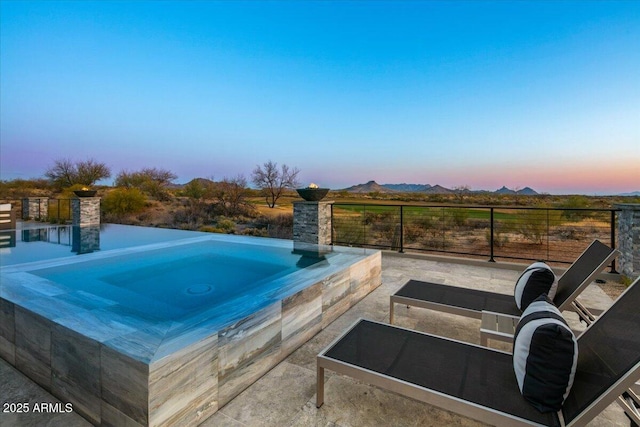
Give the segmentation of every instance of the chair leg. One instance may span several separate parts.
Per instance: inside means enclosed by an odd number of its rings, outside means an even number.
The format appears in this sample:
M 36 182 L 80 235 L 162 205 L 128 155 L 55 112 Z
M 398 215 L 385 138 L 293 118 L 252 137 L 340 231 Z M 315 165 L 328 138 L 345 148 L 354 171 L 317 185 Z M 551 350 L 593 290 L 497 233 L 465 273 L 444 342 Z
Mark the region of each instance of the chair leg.
M 319 366 L 317 368 L 317 392 L 316 407 L 319 408 L 323 405 L 324 401 L 324 368 Z
M 395 305 L 393 301 L 391 301 L 390 304 L 390 312 L 389 323 L 392 324 L 393 324 L 394 318 L 394 305 Z

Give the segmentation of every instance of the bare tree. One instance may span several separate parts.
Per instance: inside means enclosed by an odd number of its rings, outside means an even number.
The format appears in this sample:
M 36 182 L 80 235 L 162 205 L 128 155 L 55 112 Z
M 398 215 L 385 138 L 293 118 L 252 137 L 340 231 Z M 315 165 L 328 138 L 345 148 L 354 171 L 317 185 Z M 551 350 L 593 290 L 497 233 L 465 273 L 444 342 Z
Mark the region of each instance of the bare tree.
M 453 188 L 454 194 L 456 198 L 459 202 L 463 202 L 466 195 L 470 194 L 470 187 L 467 185 L 461 185 Z
M 275 207 L 276 202 L 282 195 L 283 191 L 287 188 L 294 188 L 298 185 L 297 176 L 300 171 L 296 168 L 290 169 L 287 165 L 283 164 L 279 170 L 277 163 L 270 160 L 261 166 L 257 165 L 252 174 L 252 181 L 256 186 L 262 190 L 264 196 L 268 206 L 271 208 Z
M 69 187 L 74 184 L 75 176 L 75 164 L 69 159 L 59 159 L 54 162 L 54 165 L 47 169 L 45 176 L 51 181 L 53 185 L 60 188 Z
M 230 179 L 225 177 L 216 187 L 215 196 L 219 205 L 223 210 L 226 215 L 236 215 L 249 210 L 250 206 L 246 200 L 246 196 L 247 180 L 243 175 L 239 175 Z
M 52 182 L 55 187 L 62 188 L 69 187 L 75 184 L 80 184 L 88 186 L 94 185 L 97 181 L 111 177 L 111 170 L 103 163 L 98 162 L 92 159 L 76 162 L 69 159 L 60 159 L 55 161 L 53 165 L 45 172 L 45 176 Z

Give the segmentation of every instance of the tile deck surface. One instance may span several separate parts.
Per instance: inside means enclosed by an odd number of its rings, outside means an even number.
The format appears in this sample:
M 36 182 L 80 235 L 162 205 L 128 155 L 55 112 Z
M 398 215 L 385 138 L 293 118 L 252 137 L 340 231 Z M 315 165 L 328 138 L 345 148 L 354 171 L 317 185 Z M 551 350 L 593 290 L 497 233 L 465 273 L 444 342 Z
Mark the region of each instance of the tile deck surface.
M 424 404 L 340 375 L 326 371 L 325 405 L 317 410 L 315 406 L 316 368 L 315 356 L 357 319 L 362 317 L 387 322 L 389 315 L 389 297 L 409 279 L 417 279 L 507 293 L 511 293 L 519 272 L 515 270 L 457 264 L 444 261 L 434 261 L 384 254 L 382 260 L 382 285 L 315 336 L 239 395 L 202 423 L 202 427 L 281 426 L 332 426 L 336 427 L 359 426 L 438 426 L 445 425 L 478 426 L 483 424 L 432 406 Z M 29 413 L 0 412 L 0 426 L 86 426 L 90 424 L 76 413 L 50 413 L 32 412 L 36 404 L 59 401 L 0 358 L 0 406 L 5 410 L 5 404 L 28 402 L 31 409 Z M 480 343 L 480 321 L 421 309 L 397 305 L 395 324 L 474 343 Z M 612 404 L 588 425 L 592 427 L 629 426 L 629 421 L 616 404 Z M 587 306 L 604 309 L 611 304 L 611 299 L 594 283 L 582 294 L 581 299 Z M 573 313 L 564 312 L 565 316 L 574 329 L 584 329 Z M 491 341 L 490 346 L 510 350 L 510 344 Z

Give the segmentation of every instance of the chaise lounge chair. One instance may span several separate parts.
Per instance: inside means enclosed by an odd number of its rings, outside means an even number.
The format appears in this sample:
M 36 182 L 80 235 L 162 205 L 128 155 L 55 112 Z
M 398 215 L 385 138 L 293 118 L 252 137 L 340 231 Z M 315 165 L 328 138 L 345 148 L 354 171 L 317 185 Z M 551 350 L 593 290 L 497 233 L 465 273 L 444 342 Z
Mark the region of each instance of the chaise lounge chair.
M 390 297 L 390 324 L 394 322 L 394 307 L 396 303 L 435 310 L 463 316 L 481 319 L 483 311 L 512 316 L 520 316 L 521 311 L 516 305 L 513 295 L 509 295 L 498 293 L 455 286 L 413 280 L 409 280 L 406 284 Z M 618 255 L 618 251 L 609 247 L 597 240 L 595 240 L 565 272 L 559 279 L 554 302 L 560 311 L 569 310 L 576 311 L 581 318 L 589 325 L 595 317 L 576 298 L 613 259 Z
M 560 411 L 543 413 L 534 408 L 520 393 L 513 367 L 512 355 L 505 352 L 381 323 L 361 319 L 317 356 L 317 408 L 324 403 L 324 369 L 328 369 L 456 413 L 494 425 L 517 426 L 521 425 L 566 426 L 584 425 L 616 400 L 635 421 L 640 421 L 637 410 L 620 396 L 632 394 L 636 405 L 640 403 L 638 396 L 627 390 L 640 378 L 640 278 L 626 290 L 624 294 L 576 339 L 579 351 L 575 377 L 571 390 Z

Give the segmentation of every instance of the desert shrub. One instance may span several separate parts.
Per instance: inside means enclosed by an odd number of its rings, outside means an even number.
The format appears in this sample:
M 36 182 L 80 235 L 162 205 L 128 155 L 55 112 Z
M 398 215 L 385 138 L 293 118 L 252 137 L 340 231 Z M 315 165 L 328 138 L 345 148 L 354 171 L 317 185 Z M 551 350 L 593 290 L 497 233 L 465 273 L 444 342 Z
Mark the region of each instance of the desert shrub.
M 227 218 L 222 218 L 217 221 L 216 225 L 218 229 L 224 230 L 225 233 L 231 233 L 235 230 L 236 226 L 235 222 Z
M 147 222 L 151 220 L 152 218 L 152 217 L 151 213 L 147 211 L 144 211 L 137 215 L 136 219 L 141 222 Z
M 293 214 L 281 214 L 271 218 L 273 219 L 269 222 L 268 233 L 270 237 L 279 238 L 289 239 L 293 238 Z
M 281 215 L 271 216 L 263 215 L 255 219 L 252 224 L 253 228 L 256 228 L 260 230 L 265 230 L 268 237 L 291 239 L 293 236 L 293 214 L 279 214 Z
M 407 244 L 414 243 L 421 239 L 425 234 L 425 229 L 415 224 L 409 224 L 404 227 L 404 239 Z
M 422 216 L 415 220 L 414 219 L 414 224 L 426 230 L 434 227 L 434 220 L 432 216 L 428 215 L 424 216 Z
M 592 214 L 590 212 L 579 210 L 582 209 L 587 208 L 591 205 L 589 199 L 585 196 L 575 195 L 568 198 L 561 203 L 560 206 L 565 209 L 562 213 L 562 215 L 566 220 L 574 222 L 578 222 L 588 217 Z
M 350 215 L 348 216 L 342 216 L 334 217 L 332 222 L 334 242 L 341 245 L 353 246 L 354 245 L 364 245 L 364 231 L 363 222 L 360 215 Z
M 198 228 L 199 231 L 216 233 L 229 234 L 234 234 L 236 230 L 236 223 L 228 218 L 222 218 L 217 221 L 215 225 L 205 225 Z
M 580 240 L 584 238 L 586 234 L 585 230 L 577 227 L 564 227 L 559 229 L 555 234 L 563 240 Z
M 462 208 L 453 208 L 451 209 L 447 209 L 445 213 L 446 216 L 449 220 L 452 225 L 458 227 L 465 226 L 469 216 L 469 210 Z
M 268 237 L 268 232 L 266 229 L 250 228 L 248 227 L 243 229 L 240 233 L 242 235 L 261 237 Z
M 128 214 L 141 212 L 146 207 L 146 197 L 138 188 L 116 188 L 108 193 L 102 200 L 102 207 L 105 213 L 109 215 L 122 216 Z
M 365 212 L 363 221 L 365 225 L 374 225 L 386 222 L 389 220 L 391 212 Z
M 206 203 L 191 199 L 184 202 L 183 207 L 176 210 L 173 214 L 173 226 L 186 229 L 199 229 L 199 227 L 212 222 L 213 215 L 212 206 Z
M 369 233 L 370 237 L 376 237 L 380 239 L 382 244 L 386 246 L 386 242 L 396 239 L 399 239 L 400 224 L 399 219 L 393 212 L 382 212 L 371 216 L 372 220 L 369 225 Z
M 53 224 L 57 223 L 64 224 L 67 220 L 71 220 L 71 207 L 69 198 L 60 198 L 58 199 L 49 199 L 47 217 L 48 221 Z
M 171 198 L 171 193 L 167 190 L 167 186 L 178 177 L 170 171 L 156 168 L 145 168 L 136 172 L 121 171 L 117 176 L 114 184 L 119 187 L 136 188 L 140 190 L 159 201 L 169 201 Z
M 479 241 L 480 240 L 477 236 L 471 235 L 466 240 L 466 244 L 471 246 L 476 245 Z
M 438 219 L 433 217 L 430 209 L 425 210 L 421 209 L 419 210 L 411 210 L 404 215 L 405 227 L 405 237 L 407 236 L 407 232 L 417 238 L 420 238 L 428 232 L 433 232 L 434 227 L 440 227 Z M 418 234 L 422 234 L 419 237 Z
M 493 237 L 493 243 L 495 247 L 502 247 L 506 245 L 509 241 L 509 237 L 508 233 L 504 232 L 503 230 L 495 229 Z M 485 231 L 485 238 L 488 245 L 491 245 L 491 231 L 488 227 Z
M 40 196 L 44 194 L 48 194 L 53 191 L 53 188 L 47 179 L 31 179 L 27 180 L 23 179 L 16 179 L 14 180 L 0 180 L 0 199 L 7 200 L 17 200 L 24 197 L 35 196 Z
M 529 210 L 518 213 L 517 231 L 526 239 L 536 244 L 542 244 L 547 230 L 547 224 L 543 215 L 542 217 L 543 211 L 527 211 Z
M 203 198 L 206 193 L 206 189 L 202 182 L 194 179 L 185 185 L 182 190 L 181 194 L 187 197 L 198 200 Z
M 441 233 L 438 235 L 435 233 L 423 240 L 422 245 L 425 249 L 438 250 L 445 250 L 451 246 L 449 241 L 446 235 Z
M 361 227 L 342 227 L 334 225 L 334 234 L 336 242 L 341 245 L 354 246 L 352 245 L 358 246 L 363 245 L 367 242 L 364 241 L 364 229 Z
M 536 244 L 542 244 L 551 226 L 555 226 L 562 223 L 562 215 L 561 211 L 553 210 L 546 210 L 523 210 L 517 214 L 516 229 L 524 238 Z
M 273 217 L 269 217 L 269 221 L 268 222 L 270 225 L 282 227 L 293 227 L 293 214 L 281 214 Z

